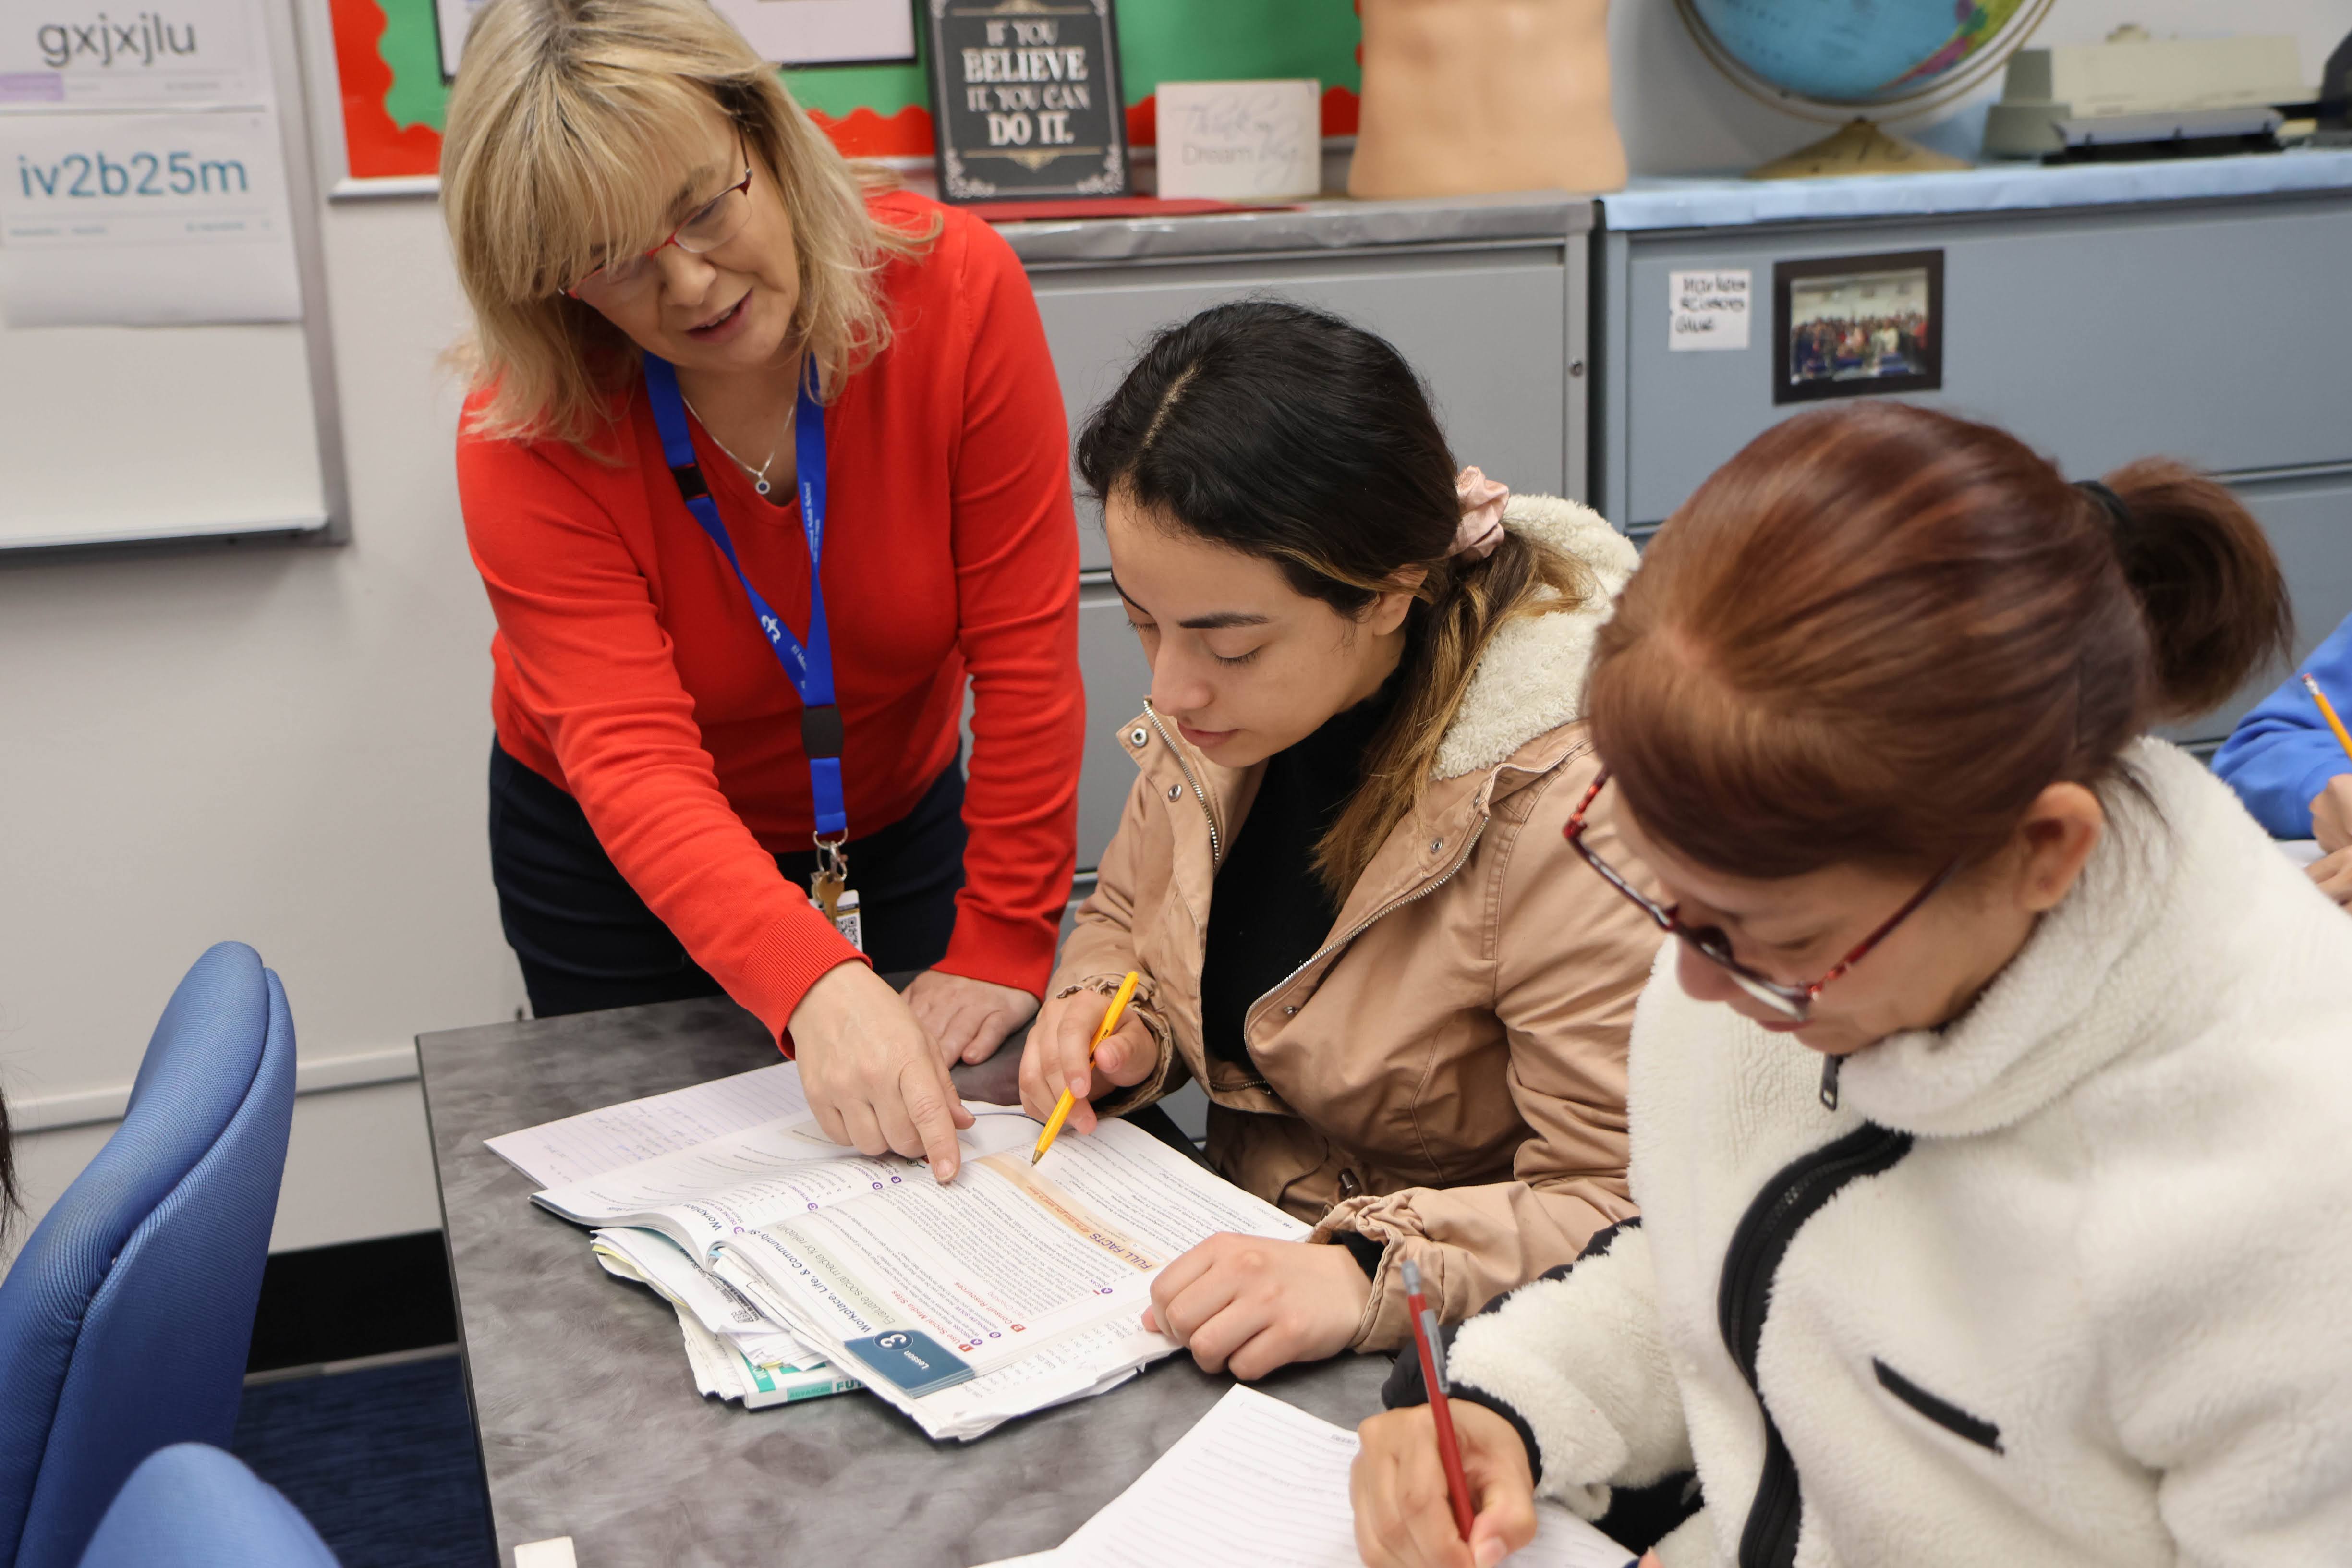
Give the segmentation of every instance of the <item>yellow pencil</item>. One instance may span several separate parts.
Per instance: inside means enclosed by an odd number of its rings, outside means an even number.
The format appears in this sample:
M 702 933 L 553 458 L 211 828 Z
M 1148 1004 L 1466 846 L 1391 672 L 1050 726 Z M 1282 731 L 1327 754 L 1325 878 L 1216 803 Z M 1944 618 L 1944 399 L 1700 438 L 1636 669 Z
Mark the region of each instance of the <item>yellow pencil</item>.
M 1139 982 L 1139 972 L 1129 971 L 1125 975 L 1090 1043 L 1088 1059 L 1090 1068 L 1098 1047 L 1116 1029 Z M 1044 1128 L 1033 1152 L 1033 1166 L 1040 1161 L 1055 1141 L 1074 1109 L 1076 1100 L 1071 1090 L 1066 1088 L 1050 1119 Z
M 2352 756 L 2352 736 L 2328 698 L 2310 674 L 2305 672 L 2300 678 L 2316 704 L 2331 730 L 2348 756 Z

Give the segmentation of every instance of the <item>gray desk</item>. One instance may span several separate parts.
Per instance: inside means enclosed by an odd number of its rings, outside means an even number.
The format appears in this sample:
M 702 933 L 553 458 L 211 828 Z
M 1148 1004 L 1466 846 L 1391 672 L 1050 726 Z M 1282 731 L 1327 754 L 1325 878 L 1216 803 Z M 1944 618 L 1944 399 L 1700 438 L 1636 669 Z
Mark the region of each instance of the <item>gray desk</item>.
M 519 1543 L 569 1534 L 582 1568 L 855 1563 L 862 1568 L 958 1568 L 1054 1546 L 1140 1473 L 1222 1395 L 1231 1380 L 1202 1375 L 1184 1356 L 1160 1364 L 1115 1392 L 1011 1424 L 974 1444 L 934 1444 L 881 1402 L 859 1394 L 751 1413 L 699 1395 L 693 1386 L 672 1309 L 648 1292 L 607 1277 L 591 1258 L 584 1233 L 529 1204 L 531 1184 L 482 1145 L 487 1136 L 761 1066 L 776 1058 L 761 1026 L 730 1002 L 693 1002 L 426 1035 L 417 1040 L 471 1394 L 502 1563 Z M 1278 1374 L 1260 1386 L 1321 1416 L 1350 1426 L 1376 1410 L 1384 1358 L 1349 1357 Z

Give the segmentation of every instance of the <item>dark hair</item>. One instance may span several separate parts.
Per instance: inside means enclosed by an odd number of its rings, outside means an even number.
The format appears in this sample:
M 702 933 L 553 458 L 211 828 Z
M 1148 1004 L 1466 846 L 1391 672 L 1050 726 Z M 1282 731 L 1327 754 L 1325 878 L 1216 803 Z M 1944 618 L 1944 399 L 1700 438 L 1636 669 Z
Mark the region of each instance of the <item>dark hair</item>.
M 0 1245 L 5 1245 L 13 1222 L 21 1210 L 21 1194 L 15 1167 L 12 1139 L 5 1096 L 0 1096 Z
M 2118 773 L 2123 750 L 2155 720 L 2192 716 L 2218 703 L 2291 641 L 2290 612 L 2279 567 L 2258 525 L 2229 489 L 2175 461 L 2143 458 L 2105 477 L 2121 506 L 2114 510 L 2003 430 L 1899 403 L 1874 400 L 1797 416 L 1761 435 L 1710 478 L 1661 529 L 1600 640 L 1587 701 L 1593 739 L 1642 825 L 1681 854 L 1733 875 L 1777 879 L 1846 861 L 1920 867 L 1982 855 L 2004 843 L 2039 792 L 2056 781 L 2095 785 Z
M 1412 567 L 1426 572 L 1407 625 L 1400 694 L 1390 717 L 1369 746 L 1364 781 L 1316 852 L 1326 886 L 1342 896 L 1412 804 L 1489 637 L 1512 615 L 1576 606 L 1590 590 L 1590 577 L 1574 559 L 1511 532 L 1490 556 L 1475 563 L 1449 554 L 1460 521 L 1455 464 L 1422 385 L 1400 353 L 1382 338 L 1323 311 L 1279 301 L 1253 300 L 1217 306 L 1157 333 L 1118 387 L 1088 418 L 1076 447 L 1079 473 L 1099 499 L 1119 494 L 1157 522 L 1280 566 L 1293 590 L 1357 617 Z

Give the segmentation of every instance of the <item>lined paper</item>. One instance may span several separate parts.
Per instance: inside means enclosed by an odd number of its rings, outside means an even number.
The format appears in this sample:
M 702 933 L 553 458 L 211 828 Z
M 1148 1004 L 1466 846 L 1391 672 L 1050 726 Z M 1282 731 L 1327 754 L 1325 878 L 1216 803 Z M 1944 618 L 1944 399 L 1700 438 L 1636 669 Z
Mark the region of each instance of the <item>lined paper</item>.
M 1360 1446 L 1355 1434 L 1245 1386 L 1236 1386 L 1135 1483 L 1081 1528 L 1048 1560 L 1057 1568 L 1191 1568 L 1209 1563 L 1249 1563 L 1256 1568 L 1359 1568 L 1348 1477 Z M 1628 1568 L 1633 1555 L 1584 1521 L 1554 1504 L 1539 1502 L 1538 1539 L 1507 1561 L 1526 1568 Z

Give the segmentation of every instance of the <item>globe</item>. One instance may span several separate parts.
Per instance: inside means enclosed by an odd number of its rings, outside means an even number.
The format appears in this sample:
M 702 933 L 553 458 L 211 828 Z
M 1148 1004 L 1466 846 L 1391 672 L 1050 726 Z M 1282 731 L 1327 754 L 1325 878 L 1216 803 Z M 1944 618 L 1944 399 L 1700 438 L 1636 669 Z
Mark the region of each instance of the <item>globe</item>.
M 1691 9 L 1731 59 L 1759 79 L 1794 96 L 1832 105 L 1866 107 L 1917 96 L 1948 76 L 1969 70 L 2006 32 L 2026 0 L 1851 0 L 1832 7 L 1801 0 L 1691 0 Z
M 1955 100 L 1996 71 L 2036 27 L 2053 0 L 1676 0 L 1683 19 L 1708 58 L 1738 86 L 1773 106 L 1808 119 L 1853 121 L 1837 135 L 1751 173 L 1759 177 L 1963 167 L 1964 163 L 1879 132 L 1869 121 L 1870 112 L 1919 114 Z

